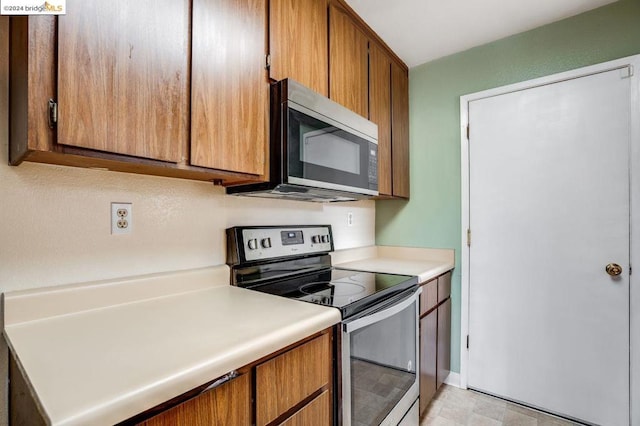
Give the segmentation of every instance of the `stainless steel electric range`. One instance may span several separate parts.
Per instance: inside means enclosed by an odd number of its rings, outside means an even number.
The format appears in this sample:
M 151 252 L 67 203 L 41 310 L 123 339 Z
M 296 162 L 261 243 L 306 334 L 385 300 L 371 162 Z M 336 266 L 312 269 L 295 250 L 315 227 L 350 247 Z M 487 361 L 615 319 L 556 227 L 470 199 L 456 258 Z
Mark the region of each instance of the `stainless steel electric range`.
M 272 294 L 333 307 L 341 311 L 342 320 L 337 338 L 335 358 L 336 380 L 335 423 L 343 425 L 418 425 L 419 366 L 418 347 L 419 290 L 417 277 L 350 270 L 332 267 L 330 253 L 333 249 L 333 237 L 330 225 L 304 225 L 299 226 L 235 227 L 227 229 L 227 263 L 231 268 L 231 281 L 233 285 Z

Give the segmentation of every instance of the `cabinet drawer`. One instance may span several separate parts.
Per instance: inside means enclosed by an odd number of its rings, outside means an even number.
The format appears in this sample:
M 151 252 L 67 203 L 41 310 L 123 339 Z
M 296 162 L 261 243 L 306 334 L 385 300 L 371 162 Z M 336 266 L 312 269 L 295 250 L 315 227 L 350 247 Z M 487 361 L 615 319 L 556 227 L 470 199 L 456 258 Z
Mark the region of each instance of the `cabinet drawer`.
M 222 385 L 159 414 L 137 425 L 140 426 L 161 426 L 184 425 L 251 425 L 251 373 L 246 373 Z
M 448 273 L 442 275 L 437 279 L 438 283 L 437 285 L 438 289 L 437 294 L 438 292 L 437 301 L 438 304 L 449 297 L 451 292 L 451 272 L 446 272 Z
M 326 390 L 308 404 L 298 411 L 288 419 L 281 424 L 281 426 L 302 426 L 315 424 L 316 425 L 329 425 L 332 423 L 331 408 L 331 400 L 329 390 Z
M 438 281 L 436 278 L 421 285 L 422 291 L 420 298 L 420 316 L 428 312 L 436 306 L 438 302 Z
M 331 378 L 331 343 L 330 334 L 324 334 L 256 367 L 256 422 L 258 426 L 270 423 L 321 388 L 330 384 Z

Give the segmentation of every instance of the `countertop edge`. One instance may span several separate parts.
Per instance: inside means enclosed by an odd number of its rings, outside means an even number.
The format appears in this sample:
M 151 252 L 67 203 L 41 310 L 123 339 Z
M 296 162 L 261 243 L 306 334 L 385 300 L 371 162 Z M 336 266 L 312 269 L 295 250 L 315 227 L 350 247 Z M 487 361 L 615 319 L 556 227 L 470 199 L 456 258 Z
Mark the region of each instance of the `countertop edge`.
M 418 275 L 419 283 L 424 283 L 433 279 L 441 275 L 454 269 L 455 264 L 446 263 L 439 267 L 433 269 L 428 272 Z

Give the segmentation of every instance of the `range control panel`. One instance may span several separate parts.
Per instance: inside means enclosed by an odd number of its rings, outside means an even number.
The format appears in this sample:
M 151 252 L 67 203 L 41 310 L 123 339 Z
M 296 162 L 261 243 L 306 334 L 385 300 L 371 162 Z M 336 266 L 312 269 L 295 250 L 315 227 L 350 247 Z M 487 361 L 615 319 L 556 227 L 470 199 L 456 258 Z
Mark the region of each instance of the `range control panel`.
M 324 253 L 329 252 L 333 250 L 332 234 L 330 225 L 263 227 L 238 227 L 227 230 L 229 238 L 235 239 L 236 249 L 244 253 L 243 259 L 237 260 L 247 262 L 284 257 Z

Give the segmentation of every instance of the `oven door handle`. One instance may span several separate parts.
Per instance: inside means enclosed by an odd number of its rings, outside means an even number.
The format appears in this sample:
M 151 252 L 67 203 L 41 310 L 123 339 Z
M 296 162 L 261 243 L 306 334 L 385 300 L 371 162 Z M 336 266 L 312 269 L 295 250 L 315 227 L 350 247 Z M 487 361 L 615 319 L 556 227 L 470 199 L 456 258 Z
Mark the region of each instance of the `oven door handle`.
M 354 331 L 388 318 L 402 311 L 415 302 L 417 302 L 422 289 L 419 288 L 406 298 L 390 307 L 385 309 L 352 321 L 343 323 L 344 330 L 346 333 L 350 333 Z

